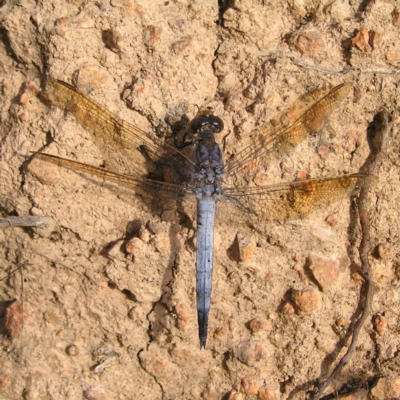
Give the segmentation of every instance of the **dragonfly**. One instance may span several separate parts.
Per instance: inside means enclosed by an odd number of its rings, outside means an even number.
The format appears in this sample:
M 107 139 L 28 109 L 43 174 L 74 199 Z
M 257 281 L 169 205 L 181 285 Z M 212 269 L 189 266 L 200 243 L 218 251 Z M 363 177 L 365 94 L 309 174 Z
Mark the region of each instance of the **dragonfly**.
M 146 196 L 191 200 L 197 204 L 196 257 L 196 299 L 200 348 L 206 348 L 212 287 L 214 228 L 216 205 L 222 203 L 231 205 L 240 213 L 269 221 L 282 221 L 302 218 L 316 207 L 332 203 L 348 196 L 363 175 L 358 173 L 339 176 L 298 180 L 287 183 L 273 184 L 237 184 L 238 178 L 254 167 L 268 166 L 271 159 L 287 154 L 309 135 L 321 131 L 327 118 L 339 105 L 352 89 L 351 83 L 343 83 L 324 93 L 316 91 L 299 107 L 286 114 L 284 122 L 276 127 L 268 125 L 253 132 L 241 150 L 224 163 L 222 150 L 215 137 L 225 128 L 222 119 L 215 115 L 210 108 L 201 109 L 188 125 L 191 134 L 192 154 L 187 156 L 182 149 L 168 144 L 163 140 L 123 120 L 66 82 L 49 78 L 43 96 L 53 105 L 73 114 L 78 122 L 91 133 L 93 139 L 102 149 L 115 149 L 131 160 L 132 173 L 121 173 L 110 168 L 99 167 L 41 152 L 35 154 L 36 158 L 70 169 L 76 172 L 91 175 Z M 163 165 L 170 173 L 171 181 L 149 175 L 150 164 Z M 117 152 L 110 150 L 108 155 L 111 159 Z M 233 184 L 226 185 L 227 180 Z

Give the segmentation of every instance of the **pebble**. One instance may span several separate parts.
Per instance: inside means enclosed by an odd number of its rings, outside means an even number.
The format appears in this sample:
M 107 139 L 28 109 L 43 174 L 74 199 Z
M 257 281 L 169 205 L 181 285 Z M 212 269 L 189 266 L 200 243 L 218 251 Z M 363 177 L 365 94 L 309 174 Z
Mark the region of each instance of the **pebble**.
M 392 254 L 392 247 L 390 244 L 386 243 L 381 243 L 377 245 L 377 250 L 379 258 L 383 260 L 386 260 L 390 258 Z
M 303 32 L 298 35 L 295 40 L 295 46 L 298 51 L 303 54 L 310 56 L 314 56 L 324 49 L 324 42 L 322 37 L 319 33 L 315 32 Z
M 395 265 L 394 270 L 395 274 L 397 278 L 400 278 L 400 262 L 399 262 Z
M 373 30 L 370 30 L 369 33 L 369 42 L 372 48 L 372 49 L 376 49 L 382 46 L 382 36 L 380 33 Z
M 84 391 L 83 394 L 84 398 L 88 400 L 107 400 L 108 396 L 106 396 L 106 394 L 103 388 L 99 387 L 93 387 Z
M 339 260 L 335 259 L 330 259 L 324 258 L 313 254 L 308 257 L 307 262 L 308 266 L 314 277 L 322 289 L 324 290 L 336 283 L 339 275 L 340 269 L 340 265 Z
M 145 243 L 140 239 L 137 237 L 135 237 L 131 239 L 126 243 L 125 248 L 126 252 L 135 256 L 136 257 L 141 258 L 144 254 Z
M 333 227 L 337 226 L 337 220 L 335 216 L 331 214 L 332 215 L 328 215 L 325 220 L 329 225 Z
M 395 26 L 400 26 L 400 10 L 397 8 L 395 8 L 392 13 L 392 24 Z
M 380 399 L 384 400 L 391 399 L 400 399 L 400 378 L 384 378 L 380 378 L 375 386 L 371 389 L 371 393 L 374 399 Z
M 292 304 L 288 302 L 287 302 L 283 305 L 282 310 L 282 314 L 294 314 L 295 310 Z
M 159 355 L 157 355 L 153 352 L 149 351 L 142 351 L 139 356 L 141 365 L 146 372 L 154 376 L 163 375 L 166 371 L 166 370 L 172 367 L 172 363 L 167 359 L 163 358 Z
M 20 337 L 23 327 L 25 321 L 29 315 L 28 305 L 25 301 L 23 304 L 19 301 L 15 301 L 6 308 L 4 325 L 9 335 L 12 339 Z
M 75 356 L 79 355 L 80 352 L 78 346 L 77 346 L 73 344 L 67 347 L 66 351 L 69 356 Z
M 256 366 L 258 362 L 262 361 L 269 355 L 267 350 L 263 344 L 263 342 L 255 339 L 251 339 L 249 340 L 245 340 L 240 343 L 234 350 L 234 356 L 240 361 L 247 365 L 252 366 Z
M 280 400 L 280 393 L 278 385 L 267 385 L 259 389 L 257 399 L 260 400 Z
M 214 336 L 215 338 L 219 337 L 221 338 L 227 335 L 228 331 L 228 328 L 226 327 L 219 327 L 215 329 Z
M 254 333 L 260 331 L 271 331 L 272 329 L 272 323 L 269 321 L 264 319 L 258 318 L 254 318 L 249 322 L 249 326 L 250 330 Z
M 162 223 L 159 221 L 150 221 L 147 223 L 147 227 L 152 234 L 159 234 L 163 232 L 164 231 L 164 227 Z
M 241 386 L 240 391 L 248 395 L 258 394 L 257 393 L 259 389 L 259 384 L 257 380 L 257 379 L 249 377 L 243 377 L 241 381 Z
M 322 145 L 318 147 L 318 153 L 321 158 L 325 160 L 326 159 L 328 158 L 330 151 L 328 147 L 323 145 Z
M 308 313 L 319 309 L 320 307 L 321 299 L 319 291 L 315 289 L 303 289 L 301 290 L 293 289 L 291 293 L 291 298 L 296 308 L 299 313 Z
M 143 37 L 143 41 L 146 46 L 151 48 L 155 46 L 155 45 L 159 40 L 161 36 L 162 29 L 153 25 L 150 25 L 145 29 Z
M 34 158 L 29 165 L 28 169 L 42 184 L 49 185 L 53 185 L 59 181 L 60 177 L 59 169 L 52 163 L 37 159 Z
M 366 28 L 362 27 L 357 34 L 352 40 L 351 38 L 351 45 L 352 47 L 356 47 L 360 50 L 367 53 L 372 51 L 372 47 L 369 43 L 369 32 Z
M 167 233 L 163 232 L 155 235 L 150 241 L 155 247 L 158 252 L 162 254 L 164 254 L 169 248 L 170 243 L 169 238 Z
M 191 44 L 193 40 L 193 36 L 187 36 L 175 42 L 171 45 L 171 51 L 175 54 L 177 55 L 181 53 L 187 49 Z
M 78 72 L 76 86 L 82 91 L 87 93 L 93 90 L 93 89 L 98 90 L 104 88 L 111 79 L 110 75 L 105 71 L 97 66 L 91 65 L 87 65 L 81 67 Z
M 244 395 L 241 393 L 235 391 L 231 391 L 229 395 L 228 400 L 244 400 Z
M 254 253 L 255 247 L 255 243 L 248 240 L 244 238 L 244 236 L 237 234 L 236 238 L 237 242 L 238 249 L 239 261 L 243 262 L 247 261 L 251 259 Z
M 379 335 L 383 335 L 386 330 L 387 326 L 387 318 L 383 315 L 378 313 L 378 314 L 375 315 L 372 320 L 374 328 L 379 334 Z

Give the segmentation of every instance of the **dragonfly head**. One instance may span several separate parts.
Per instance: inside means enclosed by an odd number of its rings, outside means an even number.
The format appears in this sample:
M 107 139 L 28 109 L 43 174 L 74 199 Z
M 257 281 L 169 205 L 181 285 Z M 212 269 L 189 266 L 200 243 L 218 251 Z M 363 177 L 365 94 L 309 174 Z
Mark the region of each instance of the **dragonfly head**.
M 196 116 L 191 120 L 190 125 L 190 130 L 194 133 L 198 133 L 204 130 L 211 130 L 213 134 L 221 132 L 223 130 L 224 126 L 222 119 L 214 115 L 211 108 L 206 108 L 199 111 Z

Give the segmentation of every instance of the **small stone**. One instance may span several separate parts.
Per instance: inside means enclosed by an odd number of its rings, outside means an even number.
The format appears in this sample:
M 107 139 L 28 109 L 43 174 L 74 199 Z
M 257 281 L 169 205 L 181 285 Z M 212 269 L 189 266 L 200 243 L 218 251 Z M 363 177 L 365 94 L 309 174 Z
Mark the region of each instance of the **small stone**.
M 380 243 L 377 248 L 378 255 L 380 259 L 385 260 L 389 259 L 391 257 L 392 253 L 392 247 L 390 244 L 386 243 Z
M 278 385 L 268 385 L 261 388 L 260 389 L 258 393 L 257 399 L 260 400 L 280 400 L 280 391 Z
M 11 381 L 9 377 L 7 376 L 0 379 L 0 387 L 1 389 L 5 389 L 10 386 Z
M 242 393 L 239 393 L 235 391 L 231 391 L 229 395 L 228 400 L 244 400 L 244 397 Z
M 364 284 L 365 280 L 359 272 L 353 272 L 351 275 L 351 277 L 357 284 L 362 285 Z
M 151 48 L 155 46 L 155 45 L 159 40 L 161 35 L 162 29 L 158 27 L 151 25 L 146 28 L 144 32 L 143 41 L 146 46 Z
M 332 327 L 333 331 L 340 337 L 343 337 L 344 333 L 345 334 L 350 323 L 350 320 L 347 319 L 342 317 L 337 319 Z
M 177 315 L 177 318 L 183 321 L 188 321 L 189 317 L 189 313 L 188 309 L 186 305 L 182 303 L 179 303 L 174 306 L 176 315 Z
M 304 171 L 298 171 L 296 175 L 296 180 L 306 180 L 311 179 L 311 175 L 308 172 Z
M 373 30 L 370 30 L 369 33 L 369 44 L 371 45 L 372 49 L 376 49 L 380 47 L 382 43 L 382 35 L 379 33 Z
M 150 233 L 147 229 L 143 228 L 142 227 L 139 231 L 138 236 L 143 242 L 148 243 L 150 239 Z
M 152 234 L 158 234 L 164 231 L 163 225 L 161 222 L 157 221 L 149 221 L 147 224 L 147 228 L 149 229 Z
M 128 313 L 128 317 L 134 321 L 142 321 L 145 319 L 146 313 L 144 308 L 138 305 L 131 308 Z
M 399 262 L 395 265 L 394 270 L 396 277 L 400 279 L 400 262 Z
M 249 322 L 249 326 L 250 330 L 254 333 L 260 331 L 268 331 L 272 330 L 272 325 L 270 321 L 264 319 L 258 318 L 254 318 Z
M 97 387 L 93 387 L 84 391 L 83 394 L 84 398 L 88 400 L 106 400 L 108 397 L 105 392 L 103 388 Z
M 43 184 L 48 185 L 53 185 L 59 181 L 60 177 L 59 169 L 52 163 L 37 159 L 33 158 L 28 168 L 31 173 Z
M 228 332 L 228 328 L 224 326 L 223 327 L 219 327 L 215 329 L 214 333 L 214 337 L 225 337 Z
M 29 315 L 28 306 L 26 302 L 22 303 L 16 300 L 7 307 L 5 313 L 5 319 L 4 324 L 7 331 L 9 335 L 12 339 L 20 337 L 23 327 L 25 321 Z
M 388 63 L 395 65 L 396 65 L 400 62 L 399 47 L 399 46 L 390 45 L 392 46 L 388 46 L 385 50 L 385 57 Z
M 92 89 L 98 90 L 104 88 L 111 79 L 108 73 L 104 70 L 100 68 L 96 65 L 87 65 L 82 67 L 73 75 L 77 77 L 76 80 L 76 84 L 77 88 L 82 91 L 88 93 L 94 90 Z
M 140 363 L 143 369 L 148 373 L 154 376 L 163 375 L 167 369 L 173 369 L 172 363 L 168 359 L 164 358 L 159 354 L 153 351 L 142 351 L 139 355 Z
M 324 160 L 328 158 L 330 152 L 328 147 L 323 145 L 322 145 L 318 147 L 318 153 L 321 158 L 324 159 Z
M 21 94 L 19 101 L 19 103 L 23 106 L 27 104 L 30 98 L 30 96 L 28 92 L 25 92 Z
M 331 214 L 332 215 L 328 215 L 325 220 L 329 225 L 333 227 L 337 226 L 337 220 L 335 216 Z
M 394 26 L 400 26 L 400 10 L 397 8 L 395 8 L 392 13 L 392 22 Z
M 79 355 L 79 347 L 73 344 L 68 346 L 66 351 L 69 356 L 75 356 Z
M 254 339 L 245 340 L 240 343 L 234 350 L 234 356 L 240 361 L 247 365 L 252 366 L 256 366 L 258 362 L 264 360 L 269 354 L 262 341 Z
M 118 27 L 116 27 L 108 31 L 105 31 L 103 35 L 103 39 L 106 43 L 107 47 L 112 51 L 116 53 L 120 51 L 124 40 L 124 34 L 122 30 Z
M 250 395 L 257 394 L 257 393 L 259 389 L 259 384 L 257 380 L 253 378 L 248 377 L 244 377 L 241 381 L 241 386 L 240 391 L 248 395 Z
M 282 310 L 282 314 L 294 314 L 295 310 L 293 306 L 293 305 L 288 302 L 287 302 L 283 305 Z
M 379 399 L 400 399 L 400 378 L 380 378 L 375 386 L 371 389 L 371 393 L 374 398 Z
M 303 281 L 305 281 L 307 279 L 304 268 L 302 267 L 300 263 L 296 263 L 293 268 L 293 270 L 297 272 L 299 276 L 299 278 Z
M 379 335 L 383 335 L 386 330 L 387 326 L 387 320 L 385 316 L 381 314 L 376 314 L 373 318 L 372 320 L 374 328 L 379 334 Z
M 22 122 L 24 122 L 28 120 L 29 118 L 29 113 L 25 112 L 23 112 L 18 115 L 18 119 Z
M 253 181 L 257 186 L 266 185 L 269 183 L 269 177 L 265 170 L 258 170 L 255 175 L 253 179 Z
M 315 289 L 305 289 L 301 290 L 293 289 L 291 294 L 291 298 L 293 302 L 299 313 L 308 313 L 319 309 L 321 300 L 319 291 Z
M 326 289 L 336 283 L 339 275 L 339 261 L 336 259 L 329 259 L 317 256 L 313 254 L 308 257 L 307 261 L 307 265 L 316 280 L 323 290 Z
M 238 248 L 239 258 L 239 262 L 240 261 L 244 262 L 250 260 L 254 253 L 255 247 L 255 243 L 249 241 L 239 234 L 238 233 L 236 237 Z
M 193 356 L 192 352 L 181 344 L 175 344 L 175 345 L 171 351 L 170 350 L 170 355 L 175 359 L 180 361 L 184 361 L 186 362 L 190 360 Z
M 140 239 L 137 237 L 135 237 L 131 239 L 126 243 L 125 248 L 126 252 L 135 256 L 136 257 L 141 258 L 144 254 L 145 243 Z
M 314 56 L 320 52 L 324 47 L 324 42 L 322 37 L 319 33 L 315 32 L 303 32 L 298 35 L 296 39 L 296 43 L 295 45 L 298 51 L 303 54 L 310 56 Z
M 168 235 L 165 232 L 161 232 L 163 233 L 157 234 L 152 238 L 150 242 L 154 245 L 156 249 L 159 253 L 164 254 L 168 249 L 170 244 Z
M 181 53 L 189 47 L 193 40 L 193 36 L 186 36 L 180 40 L 175 42 L 171 45 L 171 51 L 175 54 L 177 55 Z
M 369 33 L 367 29 L 363 27 L 362 27 L 357 34 L 352 40 L 351 38 L 351 45 L 352 47 L 356 47 L 360 50 L 364 52 L 370 52 L 372 51 L 372 47 L 369 43 Z

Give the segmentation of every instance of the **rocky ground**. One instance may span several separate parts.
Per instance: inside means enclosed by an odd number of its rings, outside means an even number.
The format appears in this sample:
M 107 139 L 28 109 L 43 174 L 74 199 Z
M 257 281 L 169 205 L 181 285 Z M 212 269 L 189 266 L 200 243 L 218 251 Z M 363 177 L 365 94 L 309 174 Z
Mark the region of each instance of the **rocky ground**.
M 104 1 L 1 1 L 0 81 L 1 85 L 0 209 L 2 217 L 31 215 L 49 218 L 49 227 L 0 229 L 0 336 L 0 399 L 307 399 L 347 350 L 348 327 L 356 317 L 362 284 L 357 251 L 361 233 L 348 198 L 312 212 L 307 218 L 282 224 L 236 217 L 223 203 L 218 208 L 213 295 L 207 348 L 199 350 L 195 296 L 195 212 L 188 202 L 179 213 L 172 203 L 148 198 L 43 162 L 30 161 L 32 152 L 42 151 L 97 166 L 104 165 L 105 156 L 74 118 L 48 106 L 38 96 L 46 76 L 66 80 L 122 118 L 173 145 L 171 126 L 194 117 L 199 106 L 212 106 L 225 123 L 225 133 L 221 135 L 226 161 L 238 151 L 253 130 L 277 120 L 277 116 L 306 93 L 350 81 L 354 87 L 319 134 L 311 136 L 291 153 L 260 168 L 250 165 L 253 175 L 239 177 L 245 185 L 286 182 L 304 176 L 318 177 L 358 172 L 368 155 L 367 129 L 377 112 L 386 107 L 393 119 L 387 154 L 375 175 L 369 198 L 371 238 L 369 258 L 376 286 L 371 312 L 361 331 L 353 357 L 325 392 L 325 398 L 368 399 L 400 399 L 399 225 L 399 141 L 398 126 L 400 55 L 400 4 L 394 0 L 356 1 L 279 0 L 275 1 L 116 0 Z

